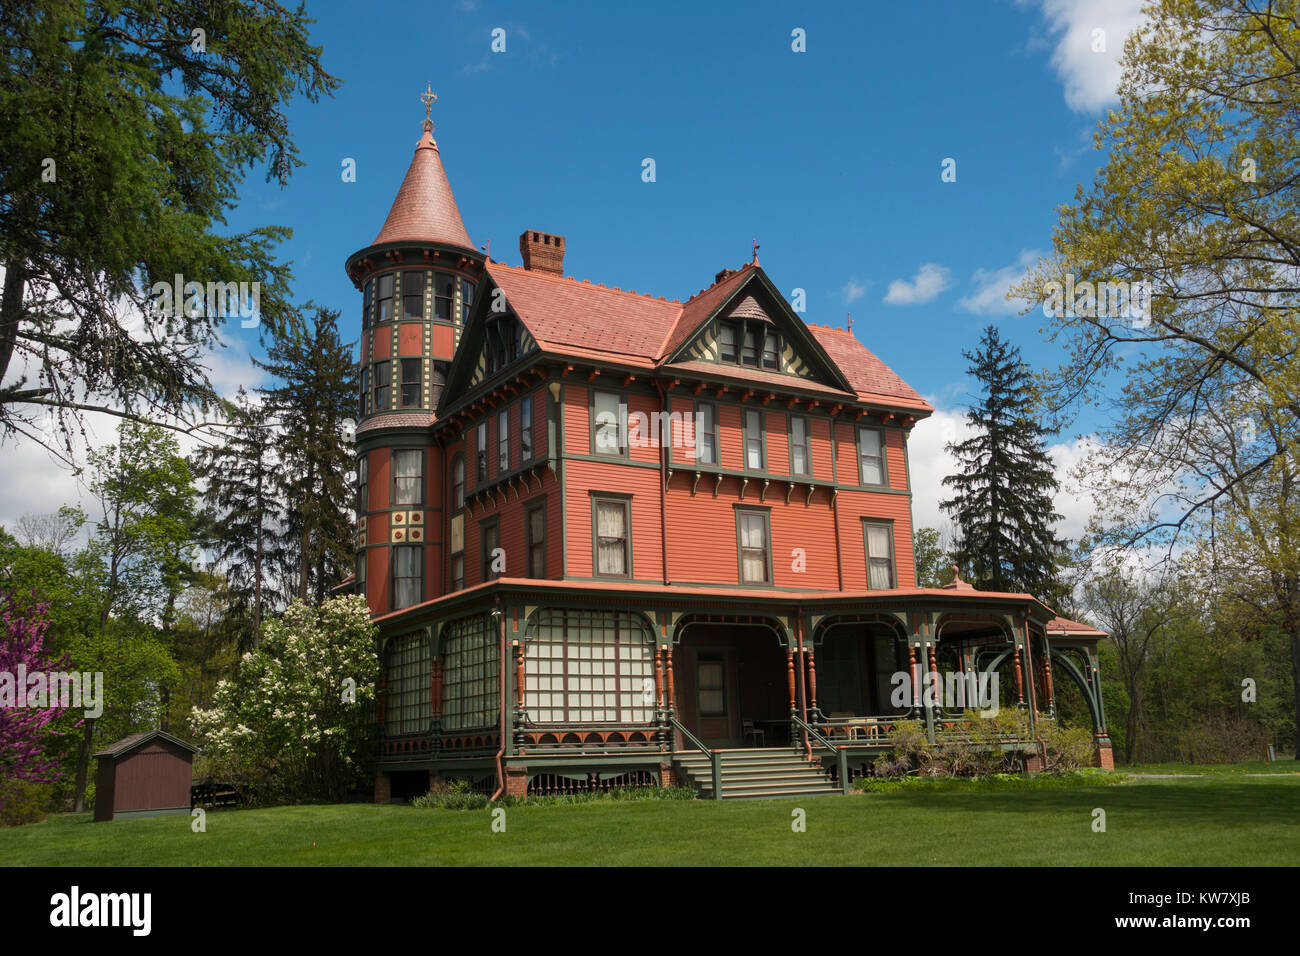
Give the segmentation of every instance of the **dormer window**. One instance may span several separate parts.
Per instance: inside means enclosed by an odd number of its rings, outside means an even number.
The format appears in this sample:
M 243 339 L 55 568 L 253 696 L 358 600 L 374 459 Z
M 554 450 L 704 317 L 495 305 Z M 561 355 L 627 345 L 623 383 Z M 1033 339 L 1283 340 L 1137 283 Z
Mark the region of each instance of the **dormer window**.
M 721 362 L 733 363 L 737 362 L 736 341 L 736 334 L 737 328 L 734 323 L 724 322 L 720 326 L 720 358 Z
M 720 320 L 718 326 L 718 360 L 723 363 L 780 371 L 781 338 L 768 318 L 759 311 L 756 303 L 745 309 L 743 317 Z

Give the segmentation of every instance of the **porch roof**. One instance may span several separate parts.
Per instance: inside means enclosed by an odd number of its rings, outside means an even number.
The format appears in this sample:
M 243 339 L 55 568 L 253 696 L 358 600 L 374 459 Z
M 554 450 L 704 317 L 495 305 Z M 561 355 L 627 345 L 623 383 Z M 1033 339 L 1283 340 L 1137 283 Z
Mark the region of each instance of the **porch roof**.
M 696 585 L 669 585 L 620 581 L 576 581 L 560 579 L 509 578 L 504 577 L 374 618 L 375 622 L 386 627 L 398 622 L 480 603 L 500 595 L 526 595 L 545 602 L 551 594 L 557 599 L 643 601 L 660 606 L 676 601 L 695 603 L 706 601 L 735 610 L 737 605 L 789 612 L 804 606 L 841 608 L 861 605 L 884 609 L 895 605 L 913 608 L 920 604 L 955 608 L 978 607 L 984 610 L 996 604 L 1022 607 L 1041 624 L 1065 620 L 1031 594 L 1022 593 L 923 588 L 847 591 L 800 591 Z

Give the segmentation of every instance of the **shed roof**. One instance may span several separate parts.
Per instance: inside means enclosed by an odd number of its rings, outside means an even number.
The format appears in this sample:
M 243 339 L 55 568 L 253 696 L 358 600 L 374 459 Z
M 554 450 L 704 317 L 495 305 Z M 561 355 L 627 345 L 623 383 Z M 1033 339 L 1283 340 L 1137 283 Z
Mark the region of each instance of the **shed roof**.
M 117 757 L 137 748 L 156 738 L 162 738 L 193 753 L 199 752 L 197 747 L 165 731 L 159 730 L 154 730 L 131 735 L 121 739 L 94 753 L 94 757 Z

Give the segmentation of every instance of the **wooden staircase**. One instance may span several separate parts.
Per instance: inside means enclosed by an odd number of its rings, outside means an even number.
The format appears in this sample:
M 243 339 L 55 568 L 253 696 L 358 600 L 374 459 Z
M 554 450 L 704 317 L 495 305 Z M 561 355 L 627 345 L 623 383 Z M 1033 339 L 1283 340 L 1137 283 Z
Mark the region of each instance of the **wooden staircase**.
M 828 779 L 820 764 L 806 760 L 801 752 L 789 747 L 751 748 L 720 751 L 721 799 L 776 798 L 791 796 L 836 794 L 842 791 Z M 674 765 L 681 781 L 693 786 L 704 799 L 714 799 L 711 756 L 708 752 L 687 751 L 674 754 Z

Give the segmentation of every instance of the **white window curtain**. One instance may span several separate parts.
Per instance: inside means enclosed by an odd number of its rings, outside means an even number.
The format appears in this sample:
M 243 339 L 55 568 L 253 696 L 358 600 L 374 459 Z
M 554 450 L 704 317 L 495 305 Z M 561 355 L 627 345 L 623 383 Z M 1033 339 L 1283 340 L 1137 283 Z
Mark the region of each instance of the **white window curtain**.
M 598 566 L 598 574 L 626 574 L 626 509 L 623 504 L 614 502 L 597 502 Z
M 892 551 L 889 528 L 881 525 L 868 525 L 866 529 L 869 560 L 868 583 L 870 589 L 889 589 L 893 587 Z
M 859 445 L 862 483 L 870 485 L 880 485 L 884 483 L 883 476 L 883 466 L 881 454 L 880 432 L 864 428 L 859 430 Z
M 765 521 L 761 515 L 753 514 L 741 514 L 741 549 L 742 575 L 744 582 L 767 583 L 767 553 Z

